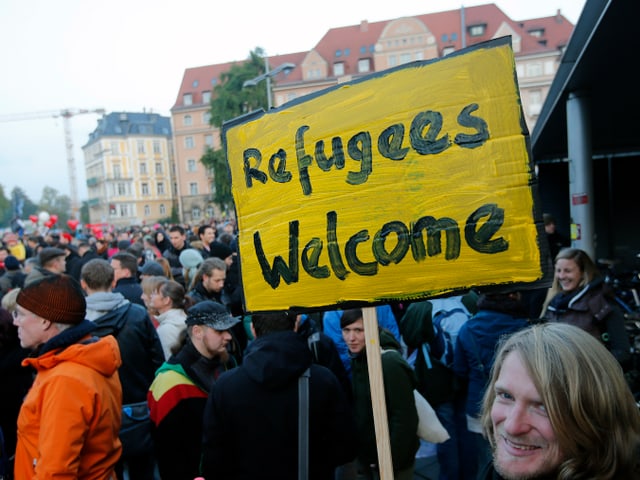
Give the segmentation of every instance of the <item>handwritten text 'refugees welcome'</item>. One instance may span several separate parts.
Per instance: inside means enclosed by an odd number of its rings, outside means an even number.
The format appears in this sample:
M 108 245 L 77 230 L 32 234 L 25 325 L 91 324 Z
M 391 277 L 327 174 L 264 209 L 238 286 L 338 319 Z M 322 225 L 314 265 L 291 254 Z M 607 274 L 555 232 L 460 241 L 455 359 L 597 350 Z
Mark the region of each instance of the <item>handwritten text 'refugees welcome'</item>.
M 317 141 L 315 145 L 315 154 L 313 158 L 306 150 L 304 136 L 311 127 L 304 125 L 297 129 L 295 136 L 295 150 L 300 182 L 304 195 L 310 195 L 312 191 L 309 169 L 314 159 L 321 170 L 327 172 L 334 168 L 340 171 L 345 165 L 344 140 L 338 136 L 331 139 L 332 155 L 327 157 L 324 140 Z M 435 155 L 443 152 L 452 146 L 449 133 L 441 134 L 444 119 L 440 112 L 429 110 L 420 112 L 413 118 L 409 130 L 409 139 L 411 147 L 420 155 Z M 254 147 L 243 150 L 244 177 L 247 188 L 252 188 L 254 179 L 264 185 L 269 178 L 276 183 L 289 183 L 294 175 L 287 169 L 288 152 L 281 148 L 270 156 L 267 168 L 268 175 L 260 168 L 263 158 L 262 152 Z M 360 171 L 347 173 L 346 183 L 353 185 L 359 185 L 366 182 L 373 169 L 372 139 L 369 131 L 361 131 L 350 138 L 347 142 L 347 152 L 350 158 L 361 163 Z M 460 147 L 471 149 L 481 147 L 487 140 L 489 136 L 486 120 L 471 114 L 478 109 L 478 104 L 474 103 L 464 107 L 456 119 L 461 127 L 475 130 L 475 133 L 456 133 L 453 142 Z M 410 149 L 404 146 L 405 124 L 397 123 L 386 128 L 379 134 L 377 143 L 378 151 L 381 156 L 394 161 L 400 161 L 405 159 Z
M 329 265 L 320 265 L 325 243 L 320 237 L 313 237 L 305 244 L 300 254 L 299 220 L 289 221 L 289 235 L 288 262 L 279 255 L 275 257 L 272 264 L 268 261 L 259 230 L 253 234 L 255 252 L 265 281 L 274 289 L 279 286 L 281 278 L 288 284 L 299 281 L 300 264 L 309 277 L 319 279 L 328 278 L 332 272 L 340 280 L 345 280 L 350 272 L 364 276 L 376 275 L 379 267 L 403 261 L 410 249 L 413 259 L 417 262 L 442 253 L 443 232 L 446 242 L 444 253 L 446 260 L 454 260 L 459 257 L 461 248 L 461 234 L 458 222 L 448 217 L 437 218 L 427 215 L 413 220 L 408 225 L 398 220 L 385 223 L 373 236 L 370 247 L 374 261 L 363 261 L 357 250 L 372 238 L 368 229 L 359 230 L 347 239 L 342 249 L 337 233 L 338 214 L 330 210 L 326 215 L 326 243 Z M 408 135 L 411 148 L 420 155 L 435 155 L 443 152 L 454 144 L 462 148 L 474 149 L 483 146 L 489 138 L 489 131 L 485 120 L 472 114 L 479 108 L 475 103 L 464 107 L 457 117 L 458 125 L 467 130 L 455 133 L 452 141 L 448 132 L 442 133 L 443 120 L 442 113 L 431 110 L 419 112 L 411 122 Z M 468 246 L 479 253 L 494 254 L 508 250 L 508 240 L 495 236 L 504 222 L 504 210 L 496 204 L 486 204 L 479 207 L 467 217 L 464 227 L 464 238 Z M 314 160 L 320 170 L 327 172 L 333 168 L 339 170 L 345 167 L 344 140 L 338 136 L 331 138 L 332 155 L 326 156 L 324 139 L 316 142 L 313 156 L 307 152 L 304 135 L 311 128 L 304 124 L 295 132 L 295 152 L 300 182 L 304 196 L 313 192 L 309 169 Z M 243 168 L 246 187 L 251 189 L 256 181 L 264 184 L 270 179 L 278 184 L 292 181 L 293 175 L 287 168 L 287 152 L 281 148 L 270 156 L 266 172 L 260 169 L 264 157 L 258 148 L 246 148 L 243 153 Z M 373 170 L 372 138 L 369 131 L 361 131 L 348 139 L 346 151 L 350 158 L 361 162 L 360 172 L 347 171 L 346 183 L 359 186 L 367 181 Z M 411 149 L 405 145 L 405 125 L 398 123 L 385 128 L 377 139 L 377 150 L 382 157 L 395 161 L 404 160 Z

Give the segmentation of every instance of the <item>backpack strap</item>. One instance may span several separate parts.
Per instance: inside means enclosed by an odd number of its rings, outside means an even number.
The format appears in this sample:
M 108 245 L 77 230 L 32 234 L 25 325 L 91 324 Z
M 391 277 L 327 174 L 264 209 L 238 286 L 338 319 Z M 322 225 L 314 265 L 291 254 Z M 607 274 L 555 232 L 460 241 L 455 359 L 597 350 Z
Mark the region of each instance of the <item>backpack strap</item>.
M 429 347 L 426 342 L 422 344 L 422 350 L 425 362 L 427 369 L 432 369 L 433 367 L 430 357 L 429 352 Z
M 308 480 L 309 446 L 308 432 L 309 418 L 309 389 L 310 367 L 301 374 L 298 383 L 299 400 L 298 423 L 298 474 L 298 480 Z
M 320 332 L 316 332 L 312 334 L 307 338 L 308 346 L 312 353 L 314 363 L 319 363 L 319 356 L 318 345 L 320 341 Z

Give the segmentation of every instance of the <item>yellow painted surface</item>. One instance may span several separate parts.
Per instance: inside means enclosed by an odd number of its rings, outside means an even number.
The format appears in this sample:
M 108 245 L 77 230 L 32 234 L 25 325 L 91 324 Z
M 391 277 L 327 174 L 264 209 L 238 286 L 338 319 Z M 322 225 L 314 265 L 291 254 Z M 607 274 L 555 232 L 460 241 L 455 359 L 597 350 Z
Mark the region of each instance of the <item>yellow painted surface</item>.
M 238 222 L 242 279 L 248 311 L 282 310 L 292 306 L 311 307 L 330 306 L 346 301 L 376 302 L 385 299 L 416 298 L 472 286 L 535 281 L 543 276 L 533 214 L 532 176 L 522 123 L 512 50 L 507 42 L 496 42 L 458 56 L 447 57 L 434 63 L 423 62 L 336 88 L 321 95 L 227 128 L 225 134 Z M 441 234 L 441 252 L 434 251 L 419 260 L 414 259 L 414 250 L 405 234 L 413 223 L 426 216 L 451 219 L 461 238 L 456 258 L 445 258 L 446 234 Z M 488 253 L 472 247 L 464 233 L 469 216 L 484 206 L 503 213 L 504 220 L 486 241 L 499 251 Z M 381 153 L 378 143 L 381 133 L 393 125 L 405 127 L 401 147 L 407 149 L 403 159 L 391 160 Z M 344 167 L 322 171 L 315 158 L 316 142 L 323 140 L 327 157 L 331 156 L 333 138 L 340 138 L 344 148 Z M 349 140 L 371 137 L 371 165 L 369 174 L 360 174 L 363 162 L 356 159 L 363 142 L 352 140 L 355 154 L 348 153 Z M 259 262 L 256 239 L 261 244 L 266 261 L 272 270 L 277 256 L 285 270 L 294 267 L 286 279 L 275 273 L 271 278 Z M 454 141 L 457 134 L 479 134 L 478 125 L 486 125 L 487 137 L 472 148 L 465 148 Z M 397 228 L 383 242 L 382 255 L 374 255 L 372 246 L 377 233 L 391 221 Z M 437 141 L 447 135 L 446 148 L 425 154 L 423 139 L 433 132 Z M 345 252 L 348 243 L 354 247 L 360 269 L 348 264 Z M 410 244 L 405 254 L 386 262 L 384 253 Z M 433 121 L 420 123 L 415 142 L 410 141 L 411 125 L 424 116 Z M 329 258 L 328 246 L 332 239 L 344 267 Z M 317 267 L 312 274 L 301 258 L 310 258 L 317 252 Z M 301 181 L 305 154 L 312 157 L 307 169 L 308 182 Z M 458 117 L 466 108 L 475 123 L 472 127 Z M 481 214 L 470 232 L 480 229 L 490 216 Z M 304 145 L 296 150 L 296 137 L 302 129 Z M 330 223 L 335 222 L 335 237 L 327 230 Z M 443 123 L 438 132 L 435 126 L 439 117 Z M 269 173 L 270 158 L 278 154 Z M 261 171 L 267 180 L 258 180 Z

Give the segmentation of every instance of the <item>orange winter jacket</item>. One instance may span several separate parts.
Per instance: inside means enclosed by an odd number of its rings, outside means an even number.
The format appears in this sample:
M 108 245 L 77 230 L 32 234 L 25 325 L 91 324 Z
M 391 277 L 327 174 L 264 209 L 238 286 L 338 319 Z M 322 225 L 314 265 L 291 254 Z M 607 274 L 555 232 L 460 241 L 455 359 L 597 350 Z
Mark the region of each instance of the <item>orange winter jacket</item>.
M 117 342 L 112 335 L 99 339 L 88 337 L 60 351 L 49 351 L 38 357 L 25 359 L 22 366 L 30 365 L 38 371 L 32 387 L 25 398 L 18 419 L 18 438 L 15 460 L 15 478 L 23 480 L 68 479 L 97 480 L 115 480 L 114 467 L 121 454 L 121 444 L 118 437 L 121 417 L 122 392 L 117 370 L 122 362 Z

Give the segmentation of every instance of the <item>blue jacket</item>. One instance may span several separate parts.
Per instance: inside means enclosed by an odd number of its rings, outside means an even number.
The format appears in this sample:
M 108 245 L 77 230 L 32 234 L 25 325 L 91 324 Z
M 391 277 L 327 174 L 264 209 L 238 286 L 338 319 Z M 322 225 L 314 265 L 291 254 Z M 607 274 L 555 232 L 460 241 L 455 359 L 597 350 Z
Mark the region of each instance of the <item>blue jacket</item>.
M 483 397 L 493 363 L 497 344 L 502 336 L 511 334 L 529 325 L 528 319 L 516 317 L 512 315 L 488 309 L 482 309 L 461 327 L 458 334 L 454 355 L 453 371 L 458 376 L 468 381 L 468 386 L 466 406 L 466 412 L 468 416 L 478 417 Z

